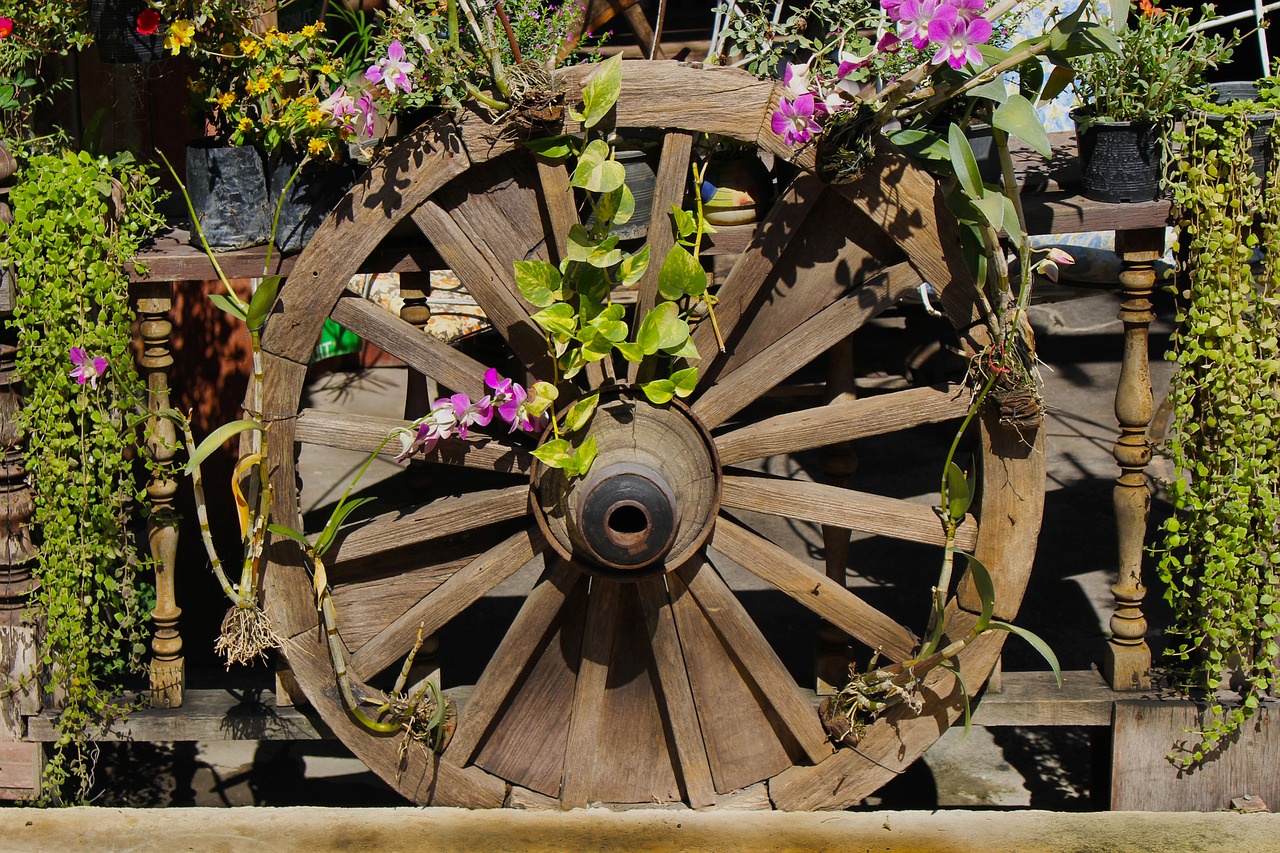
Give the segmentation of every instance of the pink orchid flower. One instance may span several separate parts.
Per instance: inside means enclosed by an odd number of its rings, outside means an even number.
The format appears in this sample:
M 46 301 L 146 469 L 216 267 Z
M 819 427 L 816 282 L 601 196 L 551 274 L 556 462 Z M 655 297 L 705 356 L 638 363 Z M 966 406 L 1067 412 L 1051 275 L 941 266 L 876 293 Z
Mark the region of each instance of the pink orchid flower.
M 901 20 L 900 8 L 904 0 L 880 0 L 880 7 L 888 16 L 894 22 Z
M 948 0 L 946 1 L 956 9 L 958 17 L 966 22 L 971 21 L 981 16 L 985 8 L 985 0 Z
M 935 18 L 929 27 L 929 39 L 940 46 L 931 61 L 936 65 L 946 62 L 955 70 L 961 70 L 967 62 L 981 68 L 983 59 L 978 45 L 985 43 L 992 37 L 992 25 L 981 17 L 968 22 L 955 17 L 949 20 Z
M 319 108 L 328 118 L 329 123 L 336 127 L 343 127 L 351 131 L 355 131 L 355 121 L 361 113 L 354 98 L 346 93 L 346 88 L 339 86 L 330 96 L 320 103 Z
M 792 101 L 782 98 L 779 104 L 779 109 L 772 114 L 771 125 L 774 132 L 783 137 L 785 144 L 792 146 L 809 142 L 813 134 L 818 133 L 822 128 L 814 119 L 816 109 L 814 94 L 806 93 Z
M 956 9 L 943 0 L 904 0 L 899 9 L 901 25 L 898 35 L 902 41 L 910 40 L 915 49 L 922 50 L 932 41 L 939 41 L 931 37 L 930 30 L 935 23 L 948 25 L 957 20 L 958 15 Z
M 80 385 L 89 384 L 96 391 L 98 378 L 106 373 L 108 362 L 105 357 L 99 356 L 91 358 L 81 347 L 73 346 L 70 350 L 70 360 L 76 366 L 70 371 L 69 375 L 77 380 Z
M 357 122 L 363 124 L 363 135 L 371 139 L 375 134 L 375 125 L 376 111 L 372 94 L 366 90 L 355 102 L 357 113 Z
M 788 96 L 794 99 L 812 91 L 814 87 L 811 80 L 810 66 L 807 62 L 803 64 L 788 63 L 784 72 L 783 80 Z
M 496 369 L 490 368 L 486 373 L 484 379 L 486 386 L 492 390 L 491 404 L 503 420 L 510 425 L 510 431 L 522 430 L 528 432 L 540 431 L 545 425 L 545 420 L 542 416 L 534 417 L 526 409 L 527 392 L 521 385 L 501 376 Z
M 407 94 L 411 92 L 413 87 L 411 75 L 417 68 L 408 61 L 402 43 L 396 39 L 389 44 L 387 56 L 377 59 L 366 71 L 364 75 L 369 82 L 375 84 L 383 84 L 392 93 L 400 90 Z

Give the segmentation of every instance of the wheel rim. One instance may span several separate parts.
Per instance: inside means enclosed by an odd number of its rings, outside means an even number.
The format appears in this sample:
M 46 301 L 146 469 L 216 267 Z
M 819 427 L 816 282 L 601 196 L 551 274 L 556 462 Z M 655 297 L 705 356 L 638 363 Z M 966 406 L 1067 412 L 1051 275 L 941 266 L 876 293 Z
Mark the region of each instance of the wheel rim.
M 956 418 L 968 407 L 963 388 L 924 388 L 833 404 L 747 423 L 732 421 L 774 381 L 834 346 L 919 283 L 921 273 L 951 283 L 958 266 L 938 225 L 932 180 L 885 154 L 885 181 L 832 190 L 803 175 L 786 190 L 721 288 L 721 318 L 730 352 L 709 359 L 691 406 L 652 407 L 622 393 L 611 404 L 667 420 L 694 462 L 673 474 L 659 456 L 603 450 L 593 477 L 572 486 L 540 470 L 528 444 L 495 435 L 465 447 L 441 446 L 433 462 L 511 474 L 513 484 L 434 500 L 393 520 L 375 519 L 348 532 L 337 549 L 337 575 L 402 559 L 411 596 L 384 605 L 398 614 L 348 641 L 353 674 L 366 680 L 404 657 L 420 624 L 430 633 L 518 569 L 539 560 L 541 575 L 473 691 L 443 756 L 400 752 L 398 739 L 374 736 L 349 719 L 338 699 L 300 554 L 289 542 L 273 542 L 266 582 L 268 607 L 286 640 L 285 653 L 306 695 L 339 737 L 392 785 L 416 802 L 477 807 L 502 805 L 516 786 L 567 806 L 680 800 L 695 806 L 724 805 L 733 790 L 767 781 L 769 800 L 777 808 L 837 808 L 856 803 L 927 749 L 961 710 L 957 681 L 942 670 L 929 674 L 924 714 L 891 713 L 871 726 L 857 750 L 831 749 L 813 707 L 723 579 L 714 562 L 725 556 L 888 658 L 902 660 L 916 645 L 914 633 L 734 518 L 745 510 L 939 545 L 942 534 L 930 508 L 815 482 L 757 477 L 736 467 L 746 461 Z M 457 128 L 442 122 L 402 142 L 342 204 L 302 255 L 264 332 L 266 418 L 272 419 L 273 513 L 299 523 L 293 445 L 297 440 L 366 450 L 395 423 L 299 411 L 306 356 L 329 315 L 456 391 L 478 395 L 485 367 L 369 303 L 342 295 L 343 286 L 398 221 L 413 220 L 486 310 L 518 363 L 537 372 L 546 351 L 508 274 L 511 259 L 554 259 L 569 217 L 566 177 L 469 120 Z M 767 129 L 738 115 L 765 115 L 778 92 L 746 75 L 674 64 L 626 64 L 618 121 L 667 128 L 654 210 L 682 194 L 691 132 L 713 132 L 776 148 Z M 1043 499 L 1042 436 L 1015 436 L 984 418 L 981 425 L 983 495 L 960 535 L 995 574 L 1001 616 L 1013 617 L 1030 569 Z M 506 535 L 425 566 L 394 556 L 446 537 L 505 525 Z M 971 349 L 982 345 L 975 307 L 959 285 L 939 286 L 943 305 Z M 964 651 L 959 664 L 971 691 L 983 684 L 999 652 L 1000 638 L 987 635 Z M 733 119 L 712 109 L 690 122 L 686 100 L 725 100 L 734 100 Z M 964 584 L 947 612 L 954 632 L 970 625 Z M 874 234 L 858 238 L 813 224 L 850 220 Z M 715 349 L 705 323 L 693 335 L 702 353 Z M 638 543 L 642 554 L 623 558 L 600 551 Z M 370 593 L 335 583 L 335 602 Z M 658 228 L 650 248 L 664 253 L 672 237 Z M 680 98 L 641 97 L 648 90 L 681 92 Z M 663 506 L 670 507 L 671 533 L 663 534 Z

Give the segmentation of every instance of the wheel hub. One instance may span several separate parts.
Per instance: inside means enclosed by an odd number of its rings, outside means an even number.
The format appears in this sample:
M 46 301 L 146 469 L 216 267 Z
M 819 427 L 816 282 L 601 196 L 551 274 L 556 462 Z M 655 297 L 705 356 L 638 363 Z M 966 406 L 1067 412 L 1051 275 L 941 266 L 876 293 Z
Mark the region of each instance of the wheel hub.
M 642 396 L 623 391 L 600 403 L 587 430 L 573 439 L 578 446 L 591 435 L 596 439 L 599 454 L 586 477 L 568 479 L 561 470 L 537 465 L 533 479 L 535 515 L 554 550 L 596 575 L 636 579 L 670 571 L 684 563 L 705 543 L 719 508 L 720 470 L 711 436 L 688 408 L 676 402 L 662 406 L 650 405 Z

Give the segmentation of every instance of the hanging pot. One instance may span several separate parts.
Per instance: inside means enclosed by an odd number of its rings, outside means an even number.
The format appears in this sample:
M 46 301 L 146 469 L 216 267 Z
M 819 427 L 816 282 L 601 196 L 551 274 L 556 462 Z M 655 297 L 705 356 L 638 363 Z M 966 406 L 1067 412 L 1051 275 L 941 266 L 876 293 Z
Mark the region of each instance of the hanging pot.
M 222 146 L 206 141 L 187 146 L 187 189 L 208 245 L 214 249 L 235 249 L 266 243 L 270 233 L 266 175 L 262 157 L 255 148 Z M 194 227 L 191 242 L 199 246 Z
M 656 140 L 641 135 L 618 140 L 614 147 L 614 159 L 624 166 L 625 182 L 634 197 L 635 203 L 634 212 L 627 222 L 615 225 L 610 232 L 623 241 L 647 237 L 651 220 L 653 200 L 656 182 L 655 157 L 657 150 Z M 585 224 L 589 231 L 594 226 L 595 219 L 592 213 Z
M 1072 114 L 1077 126 L 1077 137 L 1084 195 L 1093 200 L 1118 203 L 1151 201 L 1159 198 L 1164 171 L 1163 140 L 1164 124 L 1151 121 L 1116 122 L 1090 118 L 1077 112 Z
M 103 63 L 117 64 L 150 62 L 162 58 L 163 36 L 159 28 L 147 35 L 139 33 L 139 26 L 147 22 L 139 17 L 145 12 L 152 11 L 144 0 L 92 0 L 90 8 L 90 23 L 99 57 Z
M 280 207 L 279 220 L 276 226 L 275 245 L 285 253 L 300 251 L 357 179 L 356 166 L 345 158 L 338 162 L 311 159 L 304 164 L 291 185 L 290 179 L 303 161 L 303 156 L 292 149 L 283 149 L 272 157 L 268 181 L 269 211 L 274 218 L 277 203 Z
M 1249 150 L 1254 174 L 1258 176 L 1262 187 L 1266 188 L 1274 153 L 1270 135 L 1277 116 L 1277 111 L 1269 110 L 1264 112 L 1250 113 L 1245 116 L 1249 132 Z M 1215 104 L 1222 105 L 1242 101 L 1257 101 L 1258 95 L 1256 83 L 1239 81 L 1212 84 L 1211 93 Z M 1205 118 L 1207 123 L 1220 134 L 1228 117 L 1208 112 Z

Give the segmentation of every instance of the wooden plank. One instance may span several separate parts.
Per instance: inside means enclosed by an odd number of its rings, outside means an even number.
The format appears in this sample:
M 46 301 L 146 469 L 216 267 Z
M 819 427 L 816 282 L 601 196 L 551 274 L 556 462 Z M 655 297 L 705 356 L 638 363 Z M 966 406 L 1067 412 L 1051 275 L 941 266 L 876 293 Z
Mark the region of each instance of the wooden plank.
M 825 732 L 811 704 L 800 691 L 792 677 L 750 617 L 718 573 L 708 563 L 688 564 L 677 572 L 730 653 L 740 663 L 740 670 L 753 680 L 783 726 L 810 762 L 818 763 L 829 757 L 832 751 Z
M 548 247 L 551 257 L 558 263 L 563 259 L 572 226 L 580 222 L 573 191 L 569 183 L 569 173 L 564 162 L 551 160 L 541 156 L 536 156 L 542 211 L 547 234 L 551 236 L 553 243 Z
M 652 642 L 654 663 L 661 686 L 662 700 L 671 729 L 679 765 L 679 774 L 687 801 L 695 808 L 714 805 L 716 797 L 705 745 L 694 702 L 685 660 L 664 578 L 658 578 L 637 583 L 636 589 Z
M 522 516 L 528 512 L 529 489 L 526 484 L 499 489 L 493 489 L 456 496 L 441 497 L 410 513 L 390 512 L 358 524 L 338 538 L 332 562 L 363 559 Z
M 752 475 L 746 476 L 728 475 L 723 479 L 721 504 L 728 509 L 742 509 L 908 541 L 944 547 L 946 539 L 941 520 L 932 506 L 814 482 Z M 977 521 L 970 513 L 956 531 L 955 547 L 970 552 L 977 542 Z
M 1191 772 L 1180 771 L 1164 757 L 1178 751 L 1176 744 L 1194 746 L 1194 736 L 1186 733 L 1204 728 L 1203 710 L 1190 701 L 1164 700 L 1127 700 L 1115 702 L 1113 735 L 1111 805 L 1112 810 L 1169 812 L 1216 811 L 1231 808 L 1231 800 L 1247 794 L 1258 797 L 1274 809 L 1280 800 L 1280 704 L 1263 702 L 1253 718 L 1243 723 L 1237 737 Z
M 711 544 L 714 549 L 780 590 L 816 614 L 893 661 L 908 660 L 920 643 L 913 633 L 859 598 L 842 585 L 806 564 L 784 549 L 722 516 L 717 521 Z
M 36 743 L 17 741 L 0 741 L 0 800 L 14 800 L 34 797 L 40 790 L 41 746 Z
M 971 402 L 971 392 L 964 385 L 947 385 L 909 389 L 893 393 L 837 402 L 760 420 L 716 437 L 715 442 L 722 465 L 730 465 L 751 459 L 793 453 L 866 437 L 901 431 L 925 424 L 942 422 L 965 416 Z
M 461 767 L 469 761 L 515 685 L 543 643 L 580 575 L 577 569 L 562 561 L 557 561 L 555 565 L 546 571 L 530 593 L 478 681 L 468 701 L 465 713 L 460 715 L 457 728 L 443 756 L 446 761 Z
M 450 577 L 411 608 L 396 618 L 375 636 L 356 651 L 350 662 L 350 668 L 361 680 L 367 680 L 393 663 L 410 649 L 419 630 L 426 636 L 431 636 L 455 616 L 527 564 L 545 549 L 547 543 L 536 527 L 530 527 L 493 546 Z
M 397 440 L 383 445 L 383 438 L 396 430 L 409 428 L 412 422 L 402 419 L 324 411 L 307 407 L 297 418 L 296 437 L 299 442 L 371 454 L 377 451 L 384 459 L 399 456 L 402 447 Z M 438 443 L 433 452 L 415 457 L 432 462 L 506 473 L 528 474 L 533 458 L 527 450 L 505 441 L 482 434 L 479 430 L 471 430 L 466 440 L 456 437 Z
M 667 255 L 676 242 L 676 237 L 671 206 L 682 206 L 691 160 L 693 135 L 683 131 L 669 131 L 664 136 L 658 170 L 656 174 L 647 242 L 650 250 L 650 262 L 638 286 L 637 317 L 642 318 L 652 309 L 656 301 L 658 284 L 658 274 Z
M 1001 690 L 994 692 L 989 685 L 974 705 L 972 721 L 974 725 L 989 727 L 1006 726 L 1084 726 L 1103 727 L 1112 725 L 1112 703 L 1130 694 L 1113 692 L 1098 670 L 1064 671 L 1062 688 L 1058 686 L 1053 674 L 1047 671 L 1003 672 Z
M 586 611 L 588 579 L 583 575 L 570 594 L 557 619 L 555 628 L 511 694 L 502 712 L 501 725 L 492 728 L 477 751 L 474 764 L 514 784 L 513 791 L 522 786 L 551 798 L 559 798 Z M 558 801 L 550 800 L 551 807 L 559 809 Z
M 612 656 L 617 614 L 620 603 L 619 584 L 606 582 L 593 585 L 588 602 L 585 630 L 571 715 L 568 741 L 564 755 L 564 766 L 561 802 L 563 808 L 585 808 L 588 804 L 593 782 L 597 779 L 596 766 L 608 758 L 597 754 L 601 729 L 606 723 L 604 716 L 604 700 L 608 682 L 609 663 Z
M 775 384 L 826 351 L 896 302 L 919 283 L 919 277 L 905 264 L 900 264 L 887 270 L 860 289 L 837 300 L 731 373 L 722 376 L 698 398 L 693 407 L 708 428 L 713 428 L 743 409 Z
M 330 315 L 335 321 L 408 364 L 416 370 L 454 391 L 468 394 L 473 399 L 478 399 L 486 393 L 483 382 L 486 366 L 391 313 L 384 308 L 351 293 L 339 299 Z
M 670 599 L 715 789 L 719 794 L 717 803 L 729 792 L 773 776 L 792 764 L 792 757 L 781 741 L 765 708 L 766 701 L 752 680 L 744 674 L 708 621 L 704 613 L 677 574 L 668 574 Z

